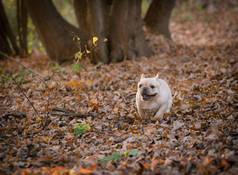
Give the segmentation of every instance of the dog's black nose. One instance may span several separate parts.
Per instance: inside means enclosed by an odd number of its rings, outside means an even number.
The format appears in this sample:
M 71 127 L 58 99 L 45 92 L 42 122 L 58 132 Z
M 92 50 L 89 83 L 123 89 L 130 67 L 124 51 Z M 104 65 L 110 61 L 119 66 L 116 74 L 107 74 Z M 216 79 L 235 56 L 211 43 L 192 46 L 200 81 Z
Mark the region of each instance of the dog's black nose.
M 147 94 L 148 89 L 147 88 L 143 88 L 142 91 L 142 95 L 145 94 Z

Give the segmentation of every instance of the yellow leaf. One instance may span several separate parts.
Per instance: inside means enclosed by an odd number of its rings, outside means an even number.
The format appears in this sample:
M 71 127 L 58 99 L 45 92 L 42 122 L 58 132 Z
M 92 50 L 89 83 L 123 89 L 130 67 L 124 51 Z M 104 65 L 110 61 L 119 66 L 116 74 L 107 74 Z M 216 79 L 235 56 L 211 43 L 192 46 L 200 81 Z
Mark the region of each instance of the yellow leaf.
M 187 107 L 189 108 L 191 106 L 189 102 L 185 102 Z
M 109 40 L 106 38 L 105 37 L 103 41 L 106 42 Z
M 92 86 L 92 80 L 88 80 L 88 85 L 91 86 Z
M 94 110 L 98 111 L 99 107 L 99 104 L 97 102 L 93 101 L 89 101 L 89 103 L 93 105 L 93 110 Z
M 94 104 L 94 105 L 98 103 L 94 101 L 89 101 L 90 104 Z
M 130 92 L 137 92 L 137 89 L 132 89 L 128 88 L 127 90 Z
M 42 120 L 41 116 L 37 116 L 38 120 L 42 121 L 40 120 Z
M 72 80 L 67 84 L 70 86 L 76 86 L 78 84 L 77 80 Z
M 78 52 L 81 58 L 83 54 L 80 50 L 80 52 Z
M 50 140 L 54 137 L 52 136 L 45 136 L 44 138 L 43 136 L 43 140 L 46 142 L 52 141 Z
M 91 53 L 87 48 L 86 51 L 87 54 Z
M 83 55 L 83 52 L 79 51 L 75 54 L 75 59 L 81 59 Z
M 97 40 L 98 42 L 98 37 L 94 36 L 96 37 L 93 37 L 93 43 L 95 47 L 96 45 Z
M 76 175 L 76 171 L 74 169 L 70 169 L 69 171 L 69 175 Z

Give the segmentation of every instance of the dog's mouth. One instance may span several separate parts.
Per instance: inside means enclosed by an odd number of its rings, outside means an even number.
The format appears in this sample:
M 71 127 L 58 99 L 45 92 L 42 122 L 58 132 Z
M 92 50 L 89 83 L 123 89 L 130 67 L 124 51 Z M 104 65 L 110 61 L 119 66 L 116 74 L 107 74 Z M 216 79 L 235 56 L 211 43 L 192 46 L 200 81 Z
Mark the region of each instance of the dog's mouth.
M 142 97 L 144 101 L 148 101 L 149 100 L 157 95 L 157 93 L 149 95 L 147 94 L 142 94 Z

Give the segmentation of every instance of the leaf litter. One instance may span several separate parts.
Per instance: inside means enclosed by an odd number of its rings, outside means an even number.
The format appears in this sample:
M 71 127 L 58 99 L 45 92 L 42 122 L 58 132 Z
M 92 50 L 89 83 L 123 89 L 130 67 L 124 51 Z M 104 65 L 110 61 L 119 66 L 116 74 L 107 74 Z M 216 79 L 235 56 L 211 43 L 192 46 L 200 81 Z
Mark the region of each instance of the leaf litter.
M 174 42 L 169 41 L 160 36 L 155 36 L 147 32 L 148 40 L 156 55 L 151 58 L 144 58 L 140 61 L 126 61 L 115 64 L 95 66 L 83 61 L 79 62 L 85 68 L 77 72 L 69 66 L 57 67 L 45 57 L 34 57 L 21 59 L 21 62 L 39 72 L 43 78 L 44 82 L 32 73 L 23 74 L 24 80 L 21 84 L 22 89 L 38 111 L 40 115 L 36 115 L 32 107 L 17 86 L 10 81 L 1 80 L 0 103 L 0 174 L 106 174 L 150 174 L 154 173 L 163 174 L 236 174 L 238 170 L 238 119 L 238 33 L 237 7 L 233 9 L 220 14 L 212 24 L 205 21 L 180 21 L 175 19 L 171 21 L 171 29 Z M 154 123 L 143 121 L 136 112 L 135 101 L 136 87 L 141 73 L 154 76 L 159 71 L 159 76 L 169 82 L 173 95 L 173 105 L 171 113 L 165 115 L 163 121 Z M 8 60 L 0 61 L 1 67 L 6 67 L 6 72 L 17 75 L 19 71 L 27 71 Z M 69 112 L 53 113 L 49 111 L 54 108 L 64 109 Z M 85 114 L 85 117 L 72 114 Z M 52 67 L 56 70 L 52 72 Z

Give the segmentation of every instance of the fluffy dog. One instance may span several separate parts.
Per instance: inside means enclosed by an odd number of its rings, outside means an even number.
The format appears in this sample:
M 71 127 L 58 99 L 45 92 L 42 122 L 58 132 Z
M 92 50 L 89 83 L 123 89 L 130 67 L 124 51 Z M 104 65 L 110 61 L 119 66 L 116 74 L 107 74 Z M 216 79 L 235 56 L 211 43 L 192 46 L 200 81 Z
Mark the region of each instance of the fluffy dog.
M 172 105 L 172 97 L 170 89 L 165 80 L 159 79 L 158 74 L 155 77 L 151 78 L 145 78 L 143 73 L 140 80 L 138 84 L 138 88 L 136 96 L 136 104 L 139 115 L 144 119 L 150 119 L 153 121 L 164 119 L 163 118 L 164 113 L 169 112 Z

